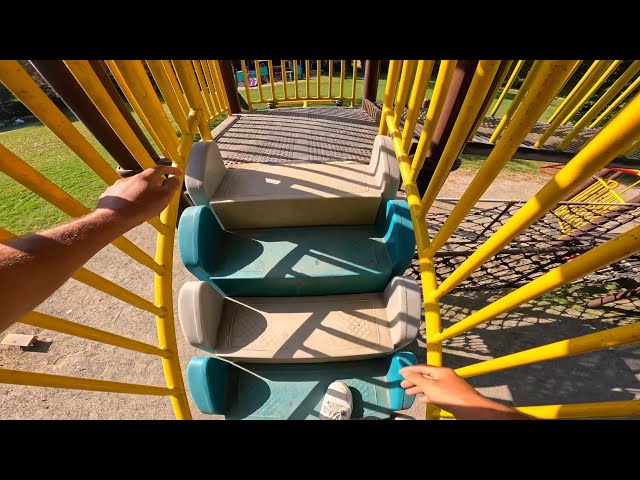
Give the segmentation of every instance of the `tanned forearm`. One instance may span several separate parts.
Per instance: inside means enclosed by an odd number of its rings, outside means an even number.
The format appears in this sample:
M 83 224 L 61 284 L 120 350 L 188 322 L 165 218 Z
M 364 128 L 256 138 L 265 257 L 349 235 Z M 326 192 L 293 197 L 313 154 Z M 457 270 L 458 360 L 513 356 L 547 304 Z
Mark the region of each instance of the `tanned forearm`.
M 0 245 L 0 291 L 3 295 L 2 315 L 0 315 L 0 332 L 23 315 L 37 306 L 59 288 L 78 269 L 100 250 L 134 226 L 130 224 L 110 210 L 98 209 L 90 214 L 63 225 L 35 234 L 12 239 Z

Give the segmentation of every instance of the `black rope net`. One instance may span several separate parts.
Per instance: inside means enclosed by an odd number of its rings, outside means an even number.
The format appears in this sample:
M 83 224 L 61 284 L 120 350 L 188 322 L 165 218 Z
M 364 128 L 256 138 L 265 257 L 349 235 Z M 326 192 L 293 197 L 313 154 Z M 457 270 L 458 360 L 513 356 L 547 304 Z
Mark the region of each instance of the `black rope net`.
M 456 289 L 475 290 L 489 290 L 519 287 L 616 236 L 640 224 L 640 204 L 596 204 L 564 202 L 529 227 L 460 284 Z M 525 203 L 517 201 L 483 201 L 476 205 L 447 242 L 435 256 L 434 261 L 438 283 L 446 278 L 510 218 Z M 596 271 L 574 282 L 589 285 L 611 282 L 633 283 L 640 278 L 640 253 Z M 454 199 L 438 199 L 426 217 L 430 235 L 432 239 L 444 223 L 458 200 Z M 419 279 L 419 267 L 417 253 L 407 273 Z

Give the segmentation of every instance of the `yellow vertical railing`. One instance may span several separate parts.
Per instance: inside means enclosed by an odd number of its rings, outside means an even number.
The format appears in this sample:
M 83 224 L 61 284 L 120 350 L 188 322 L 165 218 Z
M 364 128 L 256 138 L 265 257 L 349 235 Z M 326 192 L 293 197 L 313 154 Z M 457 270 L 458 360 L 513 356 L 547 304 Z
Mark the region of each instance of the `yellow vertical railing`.
M 517 78 L 518 75 L 524 64 L 525 60 L 519 60 L 515 66 L 495 105 L 494 106 L 489 115 L 493 117 L 496 113 L 500 106 L 503 102 L 512 86 Z

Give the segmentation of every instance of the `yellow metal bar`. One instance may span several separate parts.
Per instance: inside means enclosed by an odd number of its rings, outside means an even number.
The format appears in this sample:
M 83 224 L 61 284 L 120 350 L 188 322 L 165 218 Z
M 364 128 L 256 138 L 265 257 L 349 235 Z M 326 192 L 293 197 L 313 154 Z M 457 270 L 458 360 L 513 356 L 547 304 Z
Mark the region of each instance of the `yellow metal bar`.
M 481 125 L 489 110 L 497 92 L 504 81 L 505 78 L 513 61 L 509 60 L 510 61 L 506 61 L 506 65 L 499 79 L 495 83 L 493 90 L 488 93 L 488 98 L 490 98 L 482 114 L 478 116 L 478 119 L 467 138 L 467 141 L 471 141 L 474 137 Z
M 299 98 L 299 88 L 298 79 L 299 81 L 298 74 L 298 60 L 293 60 L 294 87 L 294 98 L 297 99 Z
M 116 64 L 111 60 L 106 60 L 105 62 L 111 73 L 130 104 L 140 119 L 140 120 L 165 158 L 169 158 L 168 150 L 157 134 L 154 128 L 147 118 L 144 112 L 138 103 L 136 96 L 131 91 L 127 83 L 122 76 Z
M 498 109 L 508 93 L 516 79 L 519 72 L 524 64 L 525 60 L 519 60 L 513 70 L 509 79 L 503 89 L 501 94 L 498 99 L 495 105 L 491 111 L 490 116 L 494 117 Z
M 275 79 L 273 69 L 273 64 L 272 60 L 268 60 L 268 69 L 270 81 L 271 95 L 271 100 L 276 100 L 275 89 Z
M 402 60 L 391 60 L 388 69 L 385 90 L 385 94 L 381 116 L 380 124 L 378 134 L 381 135 L 386 135 L 388 131 L 387 122 L 387 117 L 393 112 L 393 105 L 396 93 L 397 85 L 402 64 Z
M 168 356 L 161 359 L 167 387 L 172 391 L 171 401 L 176 419 L 192 419 L 186 395 L 179 361 L 173 314 L 172 275 L 154 275 L 154 284 L 155 304 L 166 309 L 166 314 L 162 316 L 156 316 L 156 325 L 159 348 L 168 352 Z M 175 237 L 175 227 L 177 220 L 177 212 L 181 189 L 178 189 L 169 204 L 160 215 L 161 220 L 166 224 L 173 227 L 164 235 L 157 235 L 155 257 L 156 261 L 168 271 L 173 271 L 173 248 Z M 202 110 L 191 110 L 187 124 L 189 131 L 180 137 L 180 144 L 178 148 L 180 155 L 180 162 L 174 162 L 173 166 L 184 168 L 188 160 L 196 125 L 199 125 L 200 121 L 198 117 L 202 115 Z
M 426 255 L 432 256 L 443 246 L 486 190 L 496 178 L 504 166 L 512 157 L 535 123 L 553 99 L 572 68 L 575 61 L 541 61 L 539 72 L 529 89 L 527 94 L 508 125 L 502 138 L 496 145 L 471 182 L 434 238 L 429 251 Z
M 260 102 L 264 102 L 264 97 L 262 89 L 262 79 L 261 75 L 259 62 L 258 60 L 254 60 L 254 66 L 256 71 L 257 81 L 259 96 L 259 100 Z
M 249 111 L 253 110 L 251 97 L 249 85 L 249 77 L 247 71 L 246 64 L 245 60 L 241 60 L 241 67 L 243 72 L 245 92 L 247 100 Z M 259 71 L 257 71 L 256 75 L 256 79 L 258 83 L 260 82 Z
M 535 60 L 527 74 L 527 76 L 520 87 L 516 95 L 510 104 L 507 110 L 501 119 L 498 125 L 490 138 L 490 143 L 496 143 L 500 137 L 501 134 L 508 124 L 523 100 L 539 71 L 541 60 Z
M 207 86 L 209 90 L 209 96 L 211 99 L 212 104 L 216 111 L 215 110 L 214 117 L 220 115 L 226 108 L 223 98 L 218 98 L 218 90 L 211 74 L 211 70 L 209 67 L 209 63 L 205 60 L 200 60 L 200 65 L 202 68 Z M 245 88 L 248 88 L 248 79 L 245 83 Z M 246 104 L 251 105 L 251 98 Z M 243 77 L 247 79 L 247 76 Z M 251 111 L 251 108 L 248 110 Z
M 402 71 L 396 97 L 393 115 L 394 125 L 398 127 L 410 92 L 414 74 L 418 63 L 416 60 L 405 60 L 402 67 Z
M 411 171 L 409 181 L 415 181 L 419 172 L 422 168 L 438 121 L 441 114 L 448 91 L 454 74 L 457 61 L 451 61 L 443 60 L 440 64 L 439 70 L 434 89 L 428 109 L 423 127 L 411 167 Z
M 331 99 L 332 97 L 332 86 L 333 66 L 333 60 L 329 60 L 328 75 L 329 75 L 328 80 L 328 94 L 327 98 Z
M 67 118 L 53 103 L 21 66 L 15 60 L 0 60 L 0 80 L 11 93 L 74 152 L 79 158 L 107 184 L 112 184 L 119 179 L 118 175 Z
M 529 416 L 540 419 L 559 419 L 568 418 L 629 417 L 640 416 L 640 400 L 628 400 L 624 401 L 600 402 L 577 404 L 565 404 L 533 406 L 514 407 L 515 410 Z M 441 411 L 441 418 L 453 418 L 452 414 L 445 411 Z
M 68 215 L 74 217 L 79 217 L 87 214 L 91 211 L 83 205 L 5 147 L 0 143 L 0 172 L 4 173 Z M 112 242 L 112 244 L 140 263 L 161 274 L 165 270 L 136 245 L 124 237 L 120 237 Z
M 114 64 L 121 74 L 132 93 L 136 98 L 138 103 L 152 130 L 154 130 L 161 143 L 164 145 L 167 152 L 166 158 L 173 160 L 173 158 L 177 155 L 176 151 L 178 142 L 176 133 L 169 120 L 155 92 L 152 84 L 147 74 L 141 61 L 137 60 L 115 60 Z
M 611 348 L 640 341 L 640 322 L 610 329 L 594 333 L 580 336 L 544 345 L 494 359 L 488 360 L 456 369 L 456 373 L 462 377 L 468 377 L 486 374 L 535 363 Z
M 146 63 L 153 76 L 156 83 L 161 92 L 162 96 L 170 111 L 173 118 L 181 132 L 184 132 L 186 117 L 183 113 L 179 101 L 171 84 L 161 61 L 157 60 L 148 60 Z
M 567 196 L 592 175 L 596 173 L 622 152 L 629 148 L 636 139 L 640 137 L 640 97 L 636 97 L 579 152 L 532 198 L 524 205 L 495 233 L 442 282 L 434 295 L 439 299 L 463 281 L 481 265 L 496 254 L 514 238 L 542 216 L 555 205 Z
M 634 80 L 632 84 L 628 86 L 622 94 L 592 123 L 589 126 L 589 128 L 594 128 L 600 123 L 628 96 L 640 85 L 640 76 Z
M 205 109 L 199 89 L 197 87 L 195 75 L 193 68 L 190 62 L 186 60 L 175 60 L 173 63 L 175 67 L 178 78 L 183 88 L 189 105 L 195 110 L 201 110 L 204 115 Z M 202 114 L 199 119 L 198 128 L 199 132 L 203 140 L 213 140 L 209 129 L 207 121 Z
M 554 120 L 550 122 L 549 126 L 542 136 L 538 139 L 534 145 L 535 148 L 539 148 L 545 144 L 548 139 L 560 125 L 566 113 L 575 107 L 580 101 L 584 95 L 600 77 L 612 62 L 610 61 L 601 61 L 591 72 L 589 78 L 585 78 L 587 75 L 581 80 L 582 84 L 573 91 L 574 96 L 568 96 L 565 100 L 564 107 L 561 106 L 556 112 L 556 116 Z
M 346 64 L 346 60 L 341 60 L 340 69 L 340 78 L 339 97 L 341 98 L 343 97 L 344 87 L 345 74 Z
M 637 140 L 637 141 L 633 143 L 631 147 L 626 151 L 623 154 L 623 156 L 627 157 L 629 156 L 639 148 L 640 148 L 640 139 Z
M 355 106 L 356 91 L 357 73 L 357 60 L 353 60 L 352 84 L 351 95 L 351 107 Z
M 464 146 L 467 136 L 480 109 L 497 71 L 500 61 L 480 60 L 477 65 L 474 75 L 455 123 L 421 203 L 421 216 L 428 211 L 445 181 L 454 162 Z
M 316 92 L 316 98 L 320 99 L 321 89 L 321 83 L 320 85 L 321 79 L 321 60 L 317 60 L 317 71 Z
M 174 67 L 171 61 L 165 60 L 161 60 L 165 73 L 177 100 L 180 106 L 182 113 L 182 118 L 186 120 L 189 113 L 189 107 L 186 102 L 182 89 L 176 76 Z
M 571 72 L 568 76 L 564 84 L 560 87 L 559 92 L 560 93 L 564 87 L 569 81 L 578 68 L 583 62 L 583 60 L 576 60 L 576 63 Z
M 131 394 L 166 396 L 174 394 L 173 390 L 163 387 L 147 385 L 126 383 L 76 377 L 12 370 L 0 368 L 0 383 L 20 385 L 25 385 L 55 388 Z
M 578 111 L 591 97 L 621 63 L 621 60 L 617 60 L 612 62 L 608 68 L 596 82 L 580 100 L 577 104 L 564 119 L 561 124 L 564 125 L 568 123 Z
M 306 86 L 305 97 L 303 98 L 307 99 L 311 97 L 310 90 L 310 62 L 309 60 L 305 60 L 305 80 Z
M 418 63 L 415 77 L 416 81 L 414 82 L 408 104 L 408 110 L 403 129 L 402 136 L 402 147 L 404 151 L 408 153 L 416 124 L 429 82 L 434 64 L 434 60 L 420 60 Z
M 192 60 L 193 67 L 195 71 L 197 80 L 201 94 L 204 99 L 204 104 L 208 109 L 210 115 L 209 115 L 208 119 L 213 119 L 217 114 L 217 109 L 212 100 L 207 90 L 208 86 L 200 62 L 197 60 Z
M 288 100 L 287 84 L 286 73 L 286 65 L 284 60 L 281 60 L 281 72 L 283 85 L 284 97 L 285 100 Z
M 91 67 L 87 60 L 65 60 L 64 62 L 83 89 L 111 127 L 134 157 L 143 169 L 154 167 L 155 163 L 135 134 L 132 130 Z
M 560 150 L 564 149 L 587 125 L 613 98 L 631 79 L 640 69 L 640 61 L 634 61 L 627 69 L 607 90 L 599 99 L 580 119 L 575 125 L 573 129 L 560 143 L 556 149 Z
M 218 60 L 208 60 L 207 63 L 215 88 L 215 93 L 217 97 L 220 104 L 227 113 L 230 114 L 229 104 L 225 89 L 222 81 L 222 77 Z
M 30 312 L 17 321 L 21 323 L 62 333 L 122 348 L 129 350 L 164 357 L 168 353 L 152 345 L 109 332 L 80 324 L 71 321 L 37 312 Z
M 571 91 L 564 99 L 558 107 L 549 118 L 549 123 L 553 122 L 560 113 L 564 110 L 566 111 L 566 105 L 573 100 L 577 96 L 582 94 L 578 93 L 581 88 L 584 91 L 583 87 L 590 77 L 592 77 L 594 70 L 603 62 L 600 60 L 596 60 L 592 62 L 589 68 L 577 83 Z

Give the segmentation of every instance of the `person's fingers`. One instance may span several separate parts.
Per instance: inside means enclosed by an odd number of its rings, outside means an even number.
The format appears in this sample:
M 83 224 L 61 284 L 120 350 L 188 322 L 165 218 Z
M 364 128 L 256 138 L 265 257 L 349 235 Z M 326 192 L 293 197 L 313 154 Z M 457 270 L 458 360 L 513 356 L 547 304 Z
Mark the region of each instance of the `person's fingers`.
M 422 388 L 418 387 L 419 386 L 415 386 L 413 387 L 407 388 L 404 393 L 407 395 L 415 395 L 423 392 Z
M 420 387 L 424 390 L 429 388 L 434 380 L 426 377 L 419 373 L 408 373 L 405 377 L 409 382 L 413 383 L 416 387 Z
M 402 376 L 406 378 L 408 374 L 413 373 L 417 373 L 429 376 L 433 378 L 437 378 L 437 374 L 441 367 L 436 367 L 428 365 L 423 364 L 419 365 L 414 365 L 402 368 L 399 371 Z
M 158 165 L 151 167 L 152 173 L 151 171 L 151 176 L 172 175 L 182 176 L 184 173 L 182 170 L 176 167 L 165 165 Z M 144 173 L 147 171 L 143 172 Z
M 174 191 L 178 189 L 181 184 L 181 180 L 177 177 L 174 176 L 164 180 L 163 184 L 163 188 L 173 193 Z
M 415 386 L 413 383 L 407 380 L 403 380 L 402 382 L 401 380 L 400 386 L 405 389 L 410 387 Z

